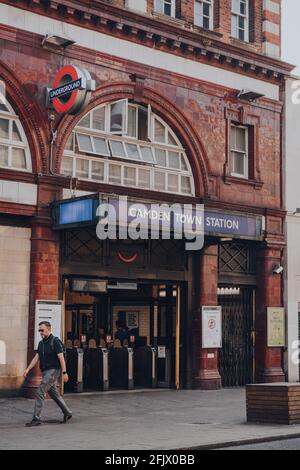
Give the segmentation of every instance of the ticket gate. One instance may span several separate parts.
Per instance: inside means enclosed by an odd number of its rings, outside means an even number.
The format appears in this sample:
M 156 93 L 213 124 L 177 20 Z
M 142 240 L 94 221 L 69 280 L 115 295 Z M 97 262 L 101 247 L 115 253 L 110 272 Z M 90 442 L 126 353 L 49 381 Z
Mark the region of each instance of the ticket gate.
M 92 349 L 87 349 L 85 353 L 85 366 L 86 370 L 84 388 L 89 390 L 106 391 L 109 389 L 108 357 L 108 350 L 105 348 L 96 348 Z
M 83 349 L 78 348 L 66 349 L 66 360 L 67 370 L 69 378 L 69 382 L 65 386 L 65 392 L 82 393 L 83 391 L 83 385 L 84 353 Z
M 134 354 L 134 383 L 135 387 L 148 388 L 155 388 L 157 385 L 157 354 L 156 349 L 146 346 L 135 349 Z
M 158 347 L 162 352 L 163 353 L 158 352 L 157 367 L 157 386 L 161 388 L 170 388 L 171 384 L 171 350 L 164 347 Z
M 108 355 L 109 376 L 109 380 L 110 388 L 115 389 L 123 389 L 132 390 L 134 387 L 133 366 L 133 357 L 134 353 L 132 348 L 110 348 Z

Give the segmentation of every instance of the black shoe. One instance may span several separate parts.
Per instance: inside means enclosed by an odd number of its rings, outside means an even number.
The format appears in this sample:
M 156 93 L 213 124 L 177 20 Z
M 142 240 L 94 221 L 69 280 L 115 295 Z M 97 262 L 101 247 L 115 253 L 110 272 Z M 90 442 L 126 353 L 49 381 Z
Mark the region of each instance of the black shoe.
M 41 425 L 41 421 L 36 419 L 33 419 L 31 422 L 26 424 L 26 427 L 30 428 L 32 427 L 36 427 Z
M 70 421 L 72 418 L 73 417 L 72 414 L 68 414 L 70 415 L 64 415 L 64 418 L 63 423 L 65 424 L 69 423 L 67 422 Z

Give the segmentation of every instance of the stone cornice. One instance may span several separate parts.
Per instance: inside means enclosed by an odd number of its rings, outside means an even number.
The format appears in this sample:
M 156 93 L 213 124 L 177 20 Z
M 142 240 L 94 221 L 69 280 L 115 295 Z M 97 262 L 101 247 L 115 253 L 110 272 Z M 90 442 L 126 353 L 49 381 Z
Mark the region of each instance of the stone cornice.
M 85 1 L 73 0 L 5 0 L 4 3 L 74 24 L 138 43 L 141 43 L 146 46 L 159 49 L 194 60 L 205 62 L 224 68 L 234 69 L 265 80 L 276 81 L 282 81 L 286 75 L 290 74 L 294 67 L 281 61 L 257 53 L 249 49 L 245 49 L 244 44 L 240 47 L 222 42 L 218 33 L 201 31 L 197 32 L 156 17 L 140 15 L 126 9 L 116 7 L 98 0 Z

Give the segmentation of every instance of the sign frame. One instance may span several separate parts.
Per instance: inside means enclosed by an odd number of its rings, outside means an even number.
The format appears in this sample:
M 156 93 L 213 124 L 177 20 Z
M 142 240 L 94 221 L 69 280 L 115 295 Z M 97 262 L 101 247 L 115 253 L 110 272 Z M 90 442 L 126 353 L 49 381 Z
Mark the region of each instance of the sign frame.
M 52 334 L 57 337 L 63 341 L 62 334 L 63 336 L 63 324 L 64 300 L 49 300 L 37 299 L 35 306 L 35 326 L 34 345 L 34 349 L 37 350 L 39 342 L 41 341 L 41 338 L 39 337 L 38 328 L 39 323 L 43 321 L 47 321 L 51 323 L 52 329 Z M 44 306 L 43 312 L 40 312 L 39 306 Z
M 222 349 L 222 306 L 202 306 L 202 349 Z M 211 323 L 212 327 L 209 327 Z
M 286 332 L 285 311 L 285 307 L 267 307 L 267 343 L 269 348 L 286 348 Z
M 47 89 L 47 106 L 53 107 L 57 113 L 61 114 L 78 115 L 89 103 L 92 91 L 95 91 L 96 87 L 96 82 L 91 77 L 90 73 L 86 70 L 73 65 L 66 65 L 59 71 L 54 80 L 53 87 Z

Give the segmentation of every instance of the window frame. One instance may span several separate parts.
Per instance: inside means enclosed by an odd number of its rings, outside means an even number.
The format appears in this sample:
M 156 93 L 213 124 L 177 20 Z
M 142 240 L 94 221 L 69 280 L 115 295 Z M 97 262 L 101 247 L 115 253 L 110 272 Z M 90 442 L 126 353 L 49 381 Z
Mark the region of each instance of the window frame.
M 248 126 L 232 123 L 231 122 L 230 133 L 230 144 L 231 166 L 231 176 L 237 178 L 239 178 L 247 180 L 249 179 L 249 128 Z M 244 152 L 239 149 L 237 149 L 233 148 L 232 129 L 243 129 L 245 132 L 245 152 Z M 234 172 L 234 160 L 233 162 L 234 157 L 233 154 L 238 154 L 236 153 L 243 155 L 244 157 L 244 174 L 241 174 Z
M 123 100 L 118 100 L 111 103 L 108 106 L 107 114 L 108 114 L 108 124 L 107 132 L 108 132 L 113 135 L 127 135 L 128 133 L 128 112 L 129 100 L 127 99 L 121 99 Z M 125 105 L 125 117 L 123 114 L 122 131 L 112 131 L 111 128 L 111 119 L 112 115 L 111 110 L 112 106 L 116 105 L 119 103 L 124 103 Z
M 19 117 L 14 111 L 11 105 L 6 101 L 5 105 L 2 103 L 6 110 L 0 110 L 0 118 L 8 122 L 8 139 L 0 138 L 0 146 L 8 148 L 8 165 L 1 165 L 0 169 L 5 169 L 15 171 L 19 171 L 28 173 L 32 172 L 32 163 L 30 150 L 29 145 L 26 134 L 22 125 Z M 21 168 L 13 165 L 13 149 L 19 149 L 24 151 L 25 163 L 26 168 Z M 13 123 L 15 123 L 18 132 L 21 140 L 17 141 L 13 140 Z
M 77 177 L 81 180 L 118 186 L 139 188 L 138 184 L 132 185 L 124 181 L 125 167 L 133 167 L 136 171 L 136 183 L 138 183 L 139 174 L 145 171 L 150 175 L 150 186 L 143 185 L 142 189 L 155 191 L 155 172 L 164 173 L 165 187 L 163 192 L 185 196 L 195 197 L 195 183 L 191 166 L 186 154 L 185 150 L 177 136 L 167 123 L 153 112 L 150 105 L 144 106 L 128 101 L 127 106 L 131 106 L 137 109 L 137 124 L 139 110 L 142 109 L 148 113 L 148 134 L 151 130 L 150 136 L 143 132 L 143 141 L 131 136 L 110 133 L 110 114 L 109 109 L 115 102 L 104 104 L 99 106 L 105 108 L 106 131 L 94 129 L 93 124 L 93 114 L 98 107 L 89 111 L 89 117 L 83 116 L 81 120 L 86 119 L 90 124 L 90 128 L 80 126 L 80 120 L 70 136 L 64 152 L 64 158 L 72 158 L 72 162 L 66 161 L 66 170 L 61 170 L 62 174 L 69 177 L 72 170 L 72 177 Z M 154 127 L 155 119 L 164 127 L 164 142 L 154 143 L 154 137 L 155 131 Z M 110 182 L 110 165 L 116 165 L 121 167 L 122 182 Z M 77 160 L 88 160 L 88 175 L 77 175 Z M 92 173 L 93 161 L 104 163 L 104 178 L 97 178 L 97 172 Z M 94 138 L 103 139 L 108 150 L 106 154 L 96 152 Z M 81 134 L 89 137 L 92 149 L 88 151 L 81 146 L 79 140 Z M 176 191 L 170 191 L 168 187 L 169 174 L 177 177 L 178 187 Z M 159 165 L 156 156 L 156 149 L 166 152 L 166 165 Z M 182 175 L 190 180 L 190 192 L 181 191 Z M 178 156 L 178 168 L 170 165 L 170 155 L 174 151 Z M 132 158 L 128 152 L 128 145 L 136 146 L 138 153 L 138 158 Z M 118 143 L 123 151 L 121 156 L 112 151 L 112 142 Z M 143 157 L 143 148 L 147 149 L 147 158 Z M 188 187 L 187 181 L 183 186 Z M 72 139 L 72 145 L 68 142 Z
M 214 28 L 214 0 L 195 0 L 194 11 L 194 22 L 195 26 L 200 27 L 207 30 L 213 30 Z M 204 23 L 204 7 L 203 9 L 204 4 L 208 4 L 210 12 L 209 17 L 209 29 L 205 28 Z M 198 4 L 200 7 L 200 22 L 197 22 L 198 15 L 196 14 L 197 6 Z
M 234 10 L 234 0 L 231 1 L 232 4 L 231 7 L 231 34 L 233 38 L 240 41 L 249 42 L 250 40 L 250 17 L 249 0 L 238 0 L 240 6 L 241 2 L 242 2 L 246 4 L 246 13 L 245 15 L 240 12 L 241 11 L 238 12 Z M 242 18 L 245 20 L 245 27 L 244 31 L 245 35 L 244 39 L 239 38 L 239 32 L 241 29 L 239 26 L 239 19 Z M 234 19 L 237 23 L 236 27 L 237 31 L 237 35 L 234 34 L 233 21 Z
M 160 14 L 164 15 L 171 18 L 176 18 L 176 0 L 154 0 L 154 12 Z M 166 5 L 171 5 L 171 15 L 168 15 L 166 12 Z

